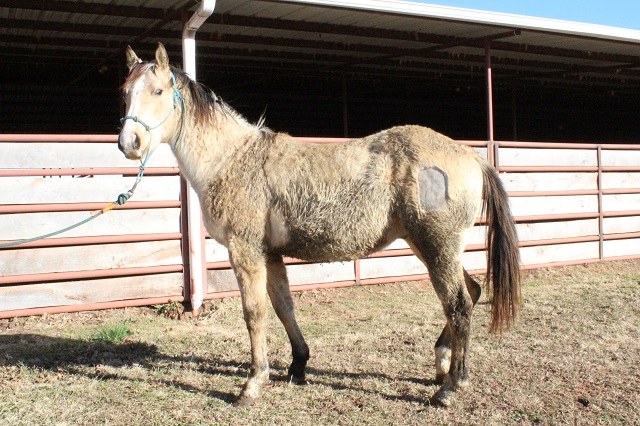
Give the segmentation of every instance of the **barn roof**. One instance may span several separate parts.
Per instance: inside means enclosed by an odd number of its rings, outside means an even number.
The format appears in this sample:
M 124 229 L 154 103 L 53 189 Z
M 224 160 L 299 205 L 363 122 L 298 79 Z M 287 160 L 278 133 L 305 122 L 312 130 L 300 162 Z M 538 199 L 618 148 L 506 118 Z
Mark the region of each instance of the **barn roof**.
M 358 75 L 441 76 L 454 80 L 484 72 L 484 39 L 490 39 L 495 78 L 529 80 L 549 84 L 637 88 L 640 83 L 640 31 L 588 24 L 390 0 L 219 0 L 214 14 L 198 32 L 200 62 L 230 72 L 239 70 L 270 74 L 275 72 L 321 70 L 330 73 L 347 71 Z M 74 72 L 68 75 L 67 85 L 120 61 L 123 45 L 132 44 L 141 51 L 151 51 L 158 39 L 166 42 L 173 50 L 174 61 L 180 54 L 181 24 L 198 3 L 191 0 L 148 0 L 143 2 L 130 0 L 0 0 L 0 57 L 5 68 L 17 63 L 25 64 L 52 63 L 74 64 Z
M 268 124 L 306 134 L 341 135 L 342 114 L 335 111 L 349 85 L 350 122 L 364 125 L 351 133 L 360 134 L 404 120 L 422 123 L 422 117 L 428 117 L 428 123 L 458 138 L 483 138 L 486 50 L 489 46 L 497 108 L 512 109 L 513 119 L 498 113 L 497 124 L 503 137 L 516 137 L 516 101 L 529 108 L 517 116 L 521 137 L 540 139 L 582 140 L 591 138 L 619 140 L 638 139 L 633 125 L 640 95 L 640 31 L 596 25 L 391 0 L 218 0 L 215 11 L 197 33 L 198 78 L 224 95 L 239 99 L 250 117 L 257 118 L 269 105 Z M 117 120 L 118 108 L 115 94 L 124 77 L 124 48 L 130 43 L 141 58 L 150 58 L 159 40 L 165 44 L 173 63 L 182 64 L 181 39 L 183 25 L 200 3 L 194 0 L 0 0 L 0 71 L 4 101 L 0 100 L 0 124 L 5 132 L 22 131 L 27 124 L 39 123 L 42 131 L 103 132 Z M 594 123 L 604 112 L 611 120 L 594 131 Z M 324 115 L 313 122 L 303 121 L 321 109 Z M 421 105 L 415 104 L 416 94 L 424 94 Z M 447 98 L 444 107 L 431 101 Z M 553 127 L 560 130 L 552 133 L 538 131 Z M 462 129 L 459 117 L 469 117 Z M 98 95 L 89 101 L 87 93 Z M 564 123 L 554 122 L 562 115 Z M 565 130 L 580 127 L 581 132 Z

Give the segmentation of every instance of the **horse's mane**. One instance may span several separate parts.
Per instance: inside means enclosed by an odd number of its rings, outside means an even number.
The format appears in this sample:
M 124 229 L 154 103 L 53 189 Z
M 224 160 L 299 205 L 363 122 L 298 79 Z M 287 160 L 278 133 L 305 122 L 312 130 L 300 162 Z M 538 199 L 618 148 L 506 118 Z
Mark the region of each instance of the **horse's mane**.
M 213 118 L 216 109 L 216 103 L 222 105 L 222 101 L 215 95 L 213 91 L 207 88 L 200 83 L 193 80 L 183 71 L 171 65 L 170 69 L 174 74 L 179 89 L 186 89 L 189 93 L 195 120 L 197 124 L 208 121 L 211 122 Z M 220 108 L 224 112 L 224 108 Z
M 233 108 L 227 104 L 210 89 L 200 83 L 193 80 L 182 70 L 174 66 L 170 66 L 170 70 L 174 74 L 178 88 L 184 94 L 187 90 L 191 104 L 192 110 L 196 124 L 213 121 L 215 113 L 219 112 L 228 116 L 237 121 L 249 124 L 245 118 Z M 149 62 L 142 62 L 133 67 L 122 87 L 126 87 L 136 80 L 143 74 L 151 70 L 155 67 L 155 61 Z M 260 117 L 259 121 L 254 125 L 264 137 L 273 133 L 264 125 L 264 117 Z

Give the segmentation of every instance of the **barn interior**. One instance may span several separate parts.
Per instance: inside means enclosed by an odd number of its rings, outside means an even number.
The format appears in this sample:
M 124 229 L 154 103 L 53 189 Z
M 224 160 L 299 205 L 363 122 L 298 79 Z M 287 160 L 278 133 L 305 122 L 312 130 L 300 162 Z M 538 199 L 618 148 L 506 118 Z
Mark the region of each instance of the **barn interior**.
M 399 124 L 422 124 L 460 140 L 486 140 L 488 136 L 488 72 L 490 68 L 494 140 L 619 143 L 640 143 L 640 31 L 425 5 L 382 0 L 348 2 L 336 0 L 312 1 L 218 0 L 214 13 L 197 33 L 197 79 L 254 122 L 264 113 L 268 127 L 298 136 L 358 137 Z M 116 134 L 123 111 L 119 89 L 126 76 L 124 49 L 130 44 L 142 59 L 151 59 L 159 40 L 166 45 L 172 64 L 182 66 L 181 28 L 200 3 L 192 0 L 119 0 L 0 0 L 0 133 Z

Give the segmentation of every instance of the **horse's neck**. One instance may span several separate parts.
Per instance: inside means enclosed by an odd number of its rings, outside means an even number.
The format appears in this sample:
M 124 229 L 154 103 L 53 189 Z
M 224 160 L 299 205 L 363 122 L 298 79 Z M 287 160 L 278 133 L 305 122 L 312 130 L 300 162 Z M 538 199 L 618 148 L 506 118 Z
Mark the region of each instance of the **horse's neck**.
M 186 126 L 184 138 L 176 147 L 175 154 L 182 172 L 197 192 L 206 190 L 208 181 L 219 173 L 233 154 L 243 145 L 254 139 L 253 134 L 258 132 L 256 127 L 243 120 L 237 120 L 233 117 L 220 114 L 212 123 L 203 123 L 198 126 Z

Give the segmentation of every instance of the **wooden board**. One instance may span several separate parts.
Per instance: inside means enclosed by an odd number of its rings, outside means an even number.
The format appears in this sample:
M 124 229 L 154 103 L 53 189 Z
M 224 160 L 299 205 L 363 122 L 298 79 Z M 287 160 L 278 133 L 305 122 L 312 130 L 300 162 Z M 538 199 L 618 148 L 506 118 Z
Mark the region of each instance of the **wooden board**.
M 82 304 L 157 297 L 174 296 L 178 297 L 182 295 L 183 287 L 182 274 L 174 273 L 165 274 L 92 280 L 11 286 L 0 286 L 0 311 L 57 306 L 66 306 Z
M 176 208 L 169 209 L 121 210 L 111 211 L 79 227 L 54 237 L 68 237 L 137 234 L 180 232 L 180 209 Z M 51 213 L 9 214 L 0 215 L 0 239 L 5 240 L 24 239 L 51 232 L 73 224 L 90 216 L 88 212 L 59 212 Z
M 602 203 L 602 207 L 604 212 L 624 211 L 633 211 L 640 210 L 640 194 L 617 194 L 615 195 L 603 195 Z
M 604 242 L 603 251 L 605 258 L 610 257 L 636 255 L 640 255 L 640 239 L 626 239 L 624 240 L 612 240 Z
M 602 166 L 636 166 L 640 165 L 640 150 L 611 150 L 603 149 L 601 154 L 602 162 Z
M 486 159 L 487 157 L 487 148 L 473 147 L 472 149 L 478 153 L 482 158 Z
M 408 249 L 409 249 L 409 247 L 407 243 L 402 239 L 396 239 L 383 249 L 384 250 Z
M 207 292 L 212 293 L 232 291 L 238 290 L 238 286 L 236 278 L 232 270 L 230 269 L 225 269 L 221 270 L 207 270 Z
M 603 230 L 605 235 L 610 234 L 623 233 L 640 232 L 640 216 L 633 216 L 629 217 L 619 217 L 603 218 Z
M 123 244 L 115 244 L 84 246 L 56 247 L 27 249 L 0 250 L 0 275 L 5 276 L 28 274 L 36 274 L 75 271 L 107 269 L 182 264 L 180 241 L 159 241 Z
M 620 172 L 604 172 L 602 175 L 602 183 L 603 189 L 610 189 L 631 188 L 636 189 L 640 188 L 640 173 L 636 172 L 630 172 L 626 173 Z M 639 163 L 635 165 L 639 165 Z
M 404 256 L 400 257 L 379 258 L 363 259 L 360 262 L 360 276 L 363 279 L 411 275 L 426 274 L 427 270 L 423 263 L 416 256 Z
M 59 177 L 0 177 L 0 204 L 34 204 L 103 202 L 107 204 L 114 201 L 120 193 L 128 191 L 135 182 L 135 177 L 109 176 L 98 176 L 93 177 L 79 178 L 67 176 Z M 180 176 L 145 176 L 136 189 L 131 201 L 147 201 L 180 200 Z
M 428 272 L 426 266 L 415 256 L 399 256 L 395 257 L 376 258 L 364 259 L 360 261 L 360 275 L 362 279 L 416 275 L 427 274 Z M 462 258 L 465 269 L 470 270 L 486 269 L 486 253 L 483 251 L 465 252 Z
M 298 264 L 286 266 L 290 286 L 325 283 L 344 281 L 355 281 L 355 266 L 353 261 L 348 262 L 340 262 L 317 264 Z M 228 269 L 212 270 L 207 272 L 207 278 L 208 292 L 212 293 L 238 290 L 237 280 L 232 270 Z
M 517 224 L 517 230 L 520 241 L 530 241 L 561 238 L 569 238 L 574 237 L 599 235 L 598 223 L 598 219 L 588 219 L 584 220 L 565 221 L 551 222 L 527 223 Z
M 463 253 L 462 259 L 464 268 L 469 271 L 477 270 L 481 270 L 486 271 L 486 251 L 476 251 L 472 252 L 467 252 Z
M 117 149 L 117 143 L 12 143 L 0 143 L 0 150 L 3 154 L 0 158 L 0 168 L 13 169 L 100 168 L 111 167 L 138 167 L 141 162 L 129 160 Z M 177 163 L 169 146 L 161 145 L 153 154 L 147 163 L 147 167 L 177 167 Z
M 524 247 L 520 249 L 521 259 L 523 265 L 531 265 L 567 261 L 571 261 L 587 259 L 595 259 L 599 257 L 599 242 L 594 242 L 574 243 L 566 244 L 530 247 Z
M 504 173 L 500 174 L 501 179 L 507 191 L 550 191 L 573 190 L 597 190 L 597 173 Z
M 585 213 L 598 213 L 598 200 L 597 195 L 582 195 L 580 196 L 558 196 L 510 197 L 511 208 L 513 216 L 549 215 L 556 214 Z
M 229 261 L 229 254 L 227 249 L 222 245 L 218 243 L 215 240 L 207 238 L 205 242 L 205 254 L 207 262 L 212 262 Z
M 485 244 L 486 240 L 486 234 L 487 230 L 486 226 L 482 225 L 476 225 L 469 229 L 465 233 L 465 245 L 480 245 Z
M 287 273 L 289 280 L 291 286 L 307 284 L 326 283 L 342 281 L 355 280 L 355 268 L 353 260 L 348 262 L 338 262 L 318 264 L 307 264 L 287 265 Z
M 499 155 L 499 166 L 597 166 L 597 150 L 573 149 L 511 148 L 500 148 Z

